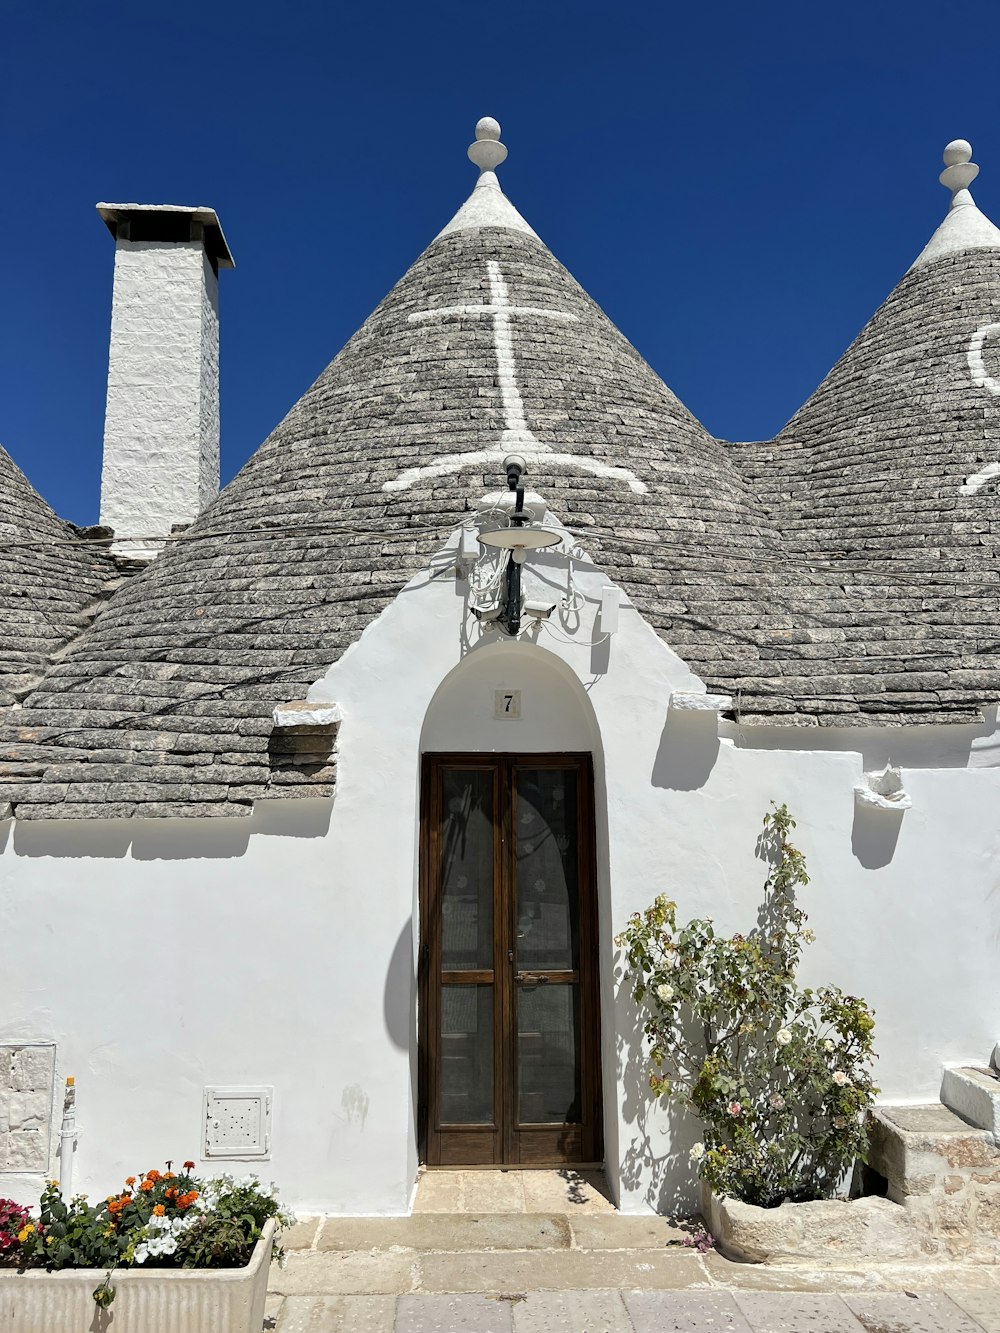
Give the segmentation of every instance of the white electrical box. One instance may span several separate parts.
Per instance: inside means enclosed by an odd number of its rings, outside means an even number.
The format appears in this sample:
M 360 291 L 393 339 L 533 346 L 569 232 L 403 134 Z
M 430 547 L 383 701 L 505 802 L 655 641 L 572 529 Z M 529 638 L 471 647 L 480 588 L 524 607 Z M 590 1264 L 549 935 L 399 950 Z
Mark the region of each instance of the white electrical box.
M 262 1159 L 270 1156 L 272 1087 L 213 1087 L 204 1089 L 204 1135 L 203 1154 L 204 1158 Z

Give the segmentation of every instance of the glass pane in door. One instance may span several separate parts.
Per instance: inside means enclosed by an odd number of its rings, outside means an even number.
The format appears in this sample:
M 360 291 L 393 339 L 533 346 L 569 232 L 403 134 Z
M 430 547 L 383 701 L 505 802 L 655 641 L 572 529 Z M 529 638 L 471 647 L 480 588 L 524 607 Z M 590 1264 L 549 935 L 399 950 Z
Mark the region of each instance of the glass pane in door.
M 516 774 L 515 835 L 516 850 L 516 931 L 517 965 L 520 970 L 575 970 L 578 965 L 578 814 L 577 770 L 573 769 L 517 767 Z
M 441 1044 L 440 1121 L 449 1124 L 492 1124 L 494 1116 L 493 1027 L 493 987 L 486 985 L 459 985 L 443 986 L 441 992 Z
M 488 969 L 493 967 L 494 822 L 494 773 L 488 770 L 446 769 L 442 775 L 441 885 L 442 939 L 441 966 L 444 971 Z
M 521 1123 L 552 1123 L 579 1122 L 581 1118 L 580 1089 L 578 985 L 549 983 L 519 986 L 518 991 L 518 1118 Z

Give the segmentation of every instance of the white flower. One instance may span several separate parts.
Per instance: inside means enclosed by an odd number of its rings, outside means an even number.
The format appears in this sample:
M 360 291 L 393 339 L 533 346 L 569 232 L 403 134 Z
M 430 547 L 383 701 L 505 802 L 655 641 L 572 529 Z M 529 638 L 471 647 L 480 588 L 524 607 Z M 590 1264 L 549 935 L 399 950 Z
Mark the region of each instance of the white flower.
M 807 928 L 801 932 L 801 938 L 805 943 L 810 944 L 814 943 L 816 939 L 816 935 L 811 929 Z
M 833 1073 L 832 1078 L 834 1083 L 841 1087 L 847 1085 L 849 1081 L 848 1077 L 842 1070 L 838 1070 Z
M 769 1104 L 773 1110 L 782 1110 L 785 1106 L 785 1098 L 779 1093 L 774 1093 L 769 1098 Z
M 776 1041 L 779 1046 L 787 1046 L 792 1040 L 792 1033 L 790 1029 L 786 1028 L 781 1028 L 776 1035 Z
M 665 1003 L 670 1001 L 673 997 L 675 993 L 674 988 L 668 984 L 664 983 L 657 986 L 657 994 L 660 1000 Z
M 834 1042 L 830 1039 L 824 1039 L 822 1043 L 823 1049 L 827 1052 L 832 1052 L 834 1049 Z
M 704 1143 L 700 1141 L 692 1146 L 689 1152 L 689 1157 L 692 1162 L 700 1161 L 704 1157 L 706 1149 Z

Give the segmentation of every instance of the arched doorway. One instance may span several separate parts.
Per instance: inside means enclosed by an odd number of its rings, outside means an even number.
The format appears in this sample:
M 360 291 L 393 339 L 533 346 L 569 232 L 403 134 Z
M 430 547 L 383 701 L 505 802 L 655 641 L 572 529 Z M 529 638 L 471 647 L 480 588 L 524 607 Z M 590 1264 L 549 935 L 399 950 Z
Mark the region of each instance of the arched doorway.
M 420 933 L 420 1117 L 423 1158 L 430 1166 L 581 1165 L 602 1160 L 599 988 L 592 713 L 582 689 L 563 664 L 530 644 L 469 657 L 444 683 L 427 714 L 422 759 Z M 513 693 L 521 715 L 508 723 L 498 712 Z M 437 749 L 441 740 L 462 748 Z

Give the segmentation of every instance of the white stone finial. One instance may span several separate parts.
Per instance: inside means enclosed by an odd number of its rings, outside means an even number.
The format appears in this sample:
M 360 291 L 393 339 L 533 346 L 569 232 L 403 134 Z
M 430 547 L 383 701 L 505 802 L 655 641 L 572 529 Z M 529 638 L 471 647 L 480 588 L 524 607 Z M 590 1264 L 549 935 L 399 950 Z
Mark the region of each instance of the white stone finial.
M 910 269 L 918 269 L 946 256 L 956 255 L 964 251 L 985 249 L 1000 250 L 1000 231 L 977 207 L 968 187 L 979 173 L 979 167 L 971 161 L 973 147 L 967 140 L 957 139 L 947 144 L 943 154 L 945 169 L 940 173 L 939 181 L 953 193 L 947 214 Z M 975 479 L 968 479 L 967 486 Z
M 959 193 L 966 190 L 979 173 L 979 166 L 971 162 L 972 146 L 967 140 L 957 139 L 947 145 L 943 154 L 945 169 L 939 176 L 940 183 L 953 192 L 953 205 L 957 202 L 971 202 L 971 198 L 959 201 L 957 197 Z
M 501 128 L 498 122 L 491 117 L 484 117 L 478 121 L 475 131 L 476 141 L 468 149 L 468 158 L 483 172 L 492 172 L 507 158 L 508 150 L 500 141 Z

